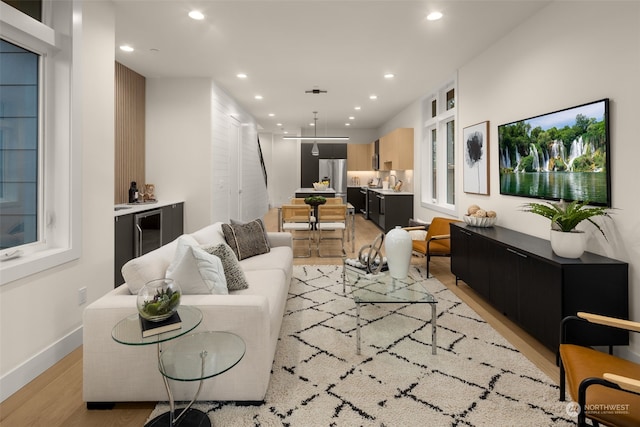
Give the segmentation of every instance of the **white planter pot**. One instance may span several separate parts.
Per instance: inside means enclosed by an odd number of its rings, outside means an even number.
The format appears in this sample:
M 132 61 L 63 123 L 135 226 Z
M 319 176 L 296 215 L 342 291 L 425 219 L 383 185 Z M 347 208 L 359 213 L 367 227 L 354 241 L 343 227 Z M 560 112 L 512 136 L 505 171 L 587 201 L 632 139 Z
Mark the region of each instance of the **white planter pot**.
M 584 253 L 586 246 L 586 237 L 584 232 L 575 230 L 570 232 L 564 232 L 552 229 L 550 235 L 551 247 L 556 255 L 567 258 L 579 258 Z
M 397 279 L 405 279 L 408 275 L 412 251 L 412 240 L 410 235 L 407 231 L 398 226 L 396 228 L 391 230 L 386 234 L 384 244 L 390 276 Z

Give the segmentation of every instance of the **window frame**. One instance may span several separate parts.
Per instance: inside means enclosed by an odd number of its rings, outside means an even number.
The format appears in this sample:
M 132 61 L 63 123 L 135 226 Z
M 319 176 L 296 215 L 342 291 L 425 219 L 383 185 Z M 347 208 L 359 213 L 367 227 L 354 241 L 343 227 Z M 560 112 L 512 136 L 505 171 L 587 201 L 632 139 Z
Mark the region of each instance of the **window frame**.
M 453 120 L 453 137 L 454 151 L 453 156 L 454 162 L 457 158 L 455 151 L 457 136 L 457 100 L 459 96 L 457 85 L 457 75 L 453 77 L 433 92 L 421 98 L 421 165 L 423 172 L 421 176 L 421 182 L 420 203 L 422 207 L 453 216 L 457 215 L 456 200 L 457 196 L 456 191 L 457 183 L 453 183 L 454 203 L 447 203 L 447 196 L 448 172 L 450 168 L 447 157 L 447 124 Z M 436 169 L 435 174 L 437 194 L 434 196 L 432 191 L 434 170 L 433 165 L 434 161 L 433 150 L 433 133 L 435 129 L 436 149 L 435 159 Z M 447 94 L 454 89 L 454 107 L 447 109 Z M 436 101 L 436 114 L 432 118 L 433 102 Z M 457 164 L 454 163 L 454 177 Z
M 0 286 L 80 258 L 81 251 L 81 171 L 79 137 L 81 130 L 81 111 L 79 107 L 79 84 L 82 80 L 79 65 L 72 60 L 79 48 L 78 42 L 81 23 L 81 7 L 78 2 L 45 0 L 43 4 L 43 22 L 39 22 L 5 3 L 0 1 L 0 35 L 3 39 L 40 55 L 40 88 L 39 122 L 39 174 L 38 241 L 0 251 L 0 257 L 7 257 L 16 250 L 21 250 L 20 256 L 10 259 L 4 259 L 0 265 Z

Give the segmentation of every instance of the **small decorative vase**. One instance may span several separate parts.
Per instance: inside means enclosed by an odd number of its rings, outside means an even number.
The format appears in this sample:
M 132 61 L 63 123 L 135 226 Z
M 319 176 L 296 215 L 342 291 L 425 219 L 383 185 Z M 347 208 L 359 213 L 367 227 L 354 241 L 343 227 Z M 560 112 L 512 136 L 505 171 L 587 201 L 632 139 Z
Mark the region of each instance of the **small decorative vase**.
M 159 322 L 166 319 L 176 312 L 180 303 L 181 294 L 181 290 L 178 284 L 174 280 L 165 278 L 153 280 L 145 284 L 137 294 L 137 306 L 140 316 L 151 321 Z
M 559 256 L 566 258 L 579 258 L 584 253 L 586 246 L 585 232 L 574 230 L 570 232 L 564 232 L 552 229 L 551 231 L 550 238 L 551 246 L 554 253 Z
M 396 228 L 389 231 L 386 235 L 384 245 L 390 276 L 396 279 L 403 279 L 407 277 L 410 265 L 412 250 L 412 240 L 410 234 L 399 226 L 396 226 Z

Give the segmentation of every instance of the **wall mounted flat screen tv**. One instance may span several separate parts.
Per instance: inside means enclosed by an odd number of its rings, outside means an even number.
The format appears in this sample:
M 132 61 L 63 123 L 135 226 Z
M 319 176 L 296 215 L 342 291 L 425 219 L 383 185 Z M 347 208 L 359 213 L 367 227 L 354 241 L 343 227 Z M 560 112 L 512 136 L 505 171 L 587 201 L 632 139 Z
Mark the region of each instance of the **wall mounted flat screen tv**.
M 499 144 L 499 173 L 501 194 L 543 199 L 587 202 L 591 205 L 611 207 L 610 143 L 609 128 L 609 99 L 602 99 L 597 101 L 498 126 Z

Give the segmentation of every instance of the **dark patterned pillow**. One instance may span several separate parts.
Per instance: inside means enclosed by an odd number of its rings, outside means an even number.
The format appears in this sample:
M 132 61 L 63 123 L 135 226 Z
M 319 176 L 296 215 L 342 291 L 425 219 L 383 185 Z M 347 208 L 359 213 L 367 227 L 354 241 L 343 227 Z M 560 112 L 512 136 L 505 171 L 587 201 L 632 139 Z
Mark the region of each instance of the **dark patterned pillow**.
M 226 241 L 236 255 L 239 261 L 257 255 L 270 252 L 270 248 L 267 240 L 264 226 L 261 220 L 258 219 L 245 224 L 222 224 L 222 230 Z
M 230 246 L 224 243 L 210 246 L 203 246 L 203 249 L 207 252 L 220 258 L 223 268 L 228 290 L 230 291 L 235 290 L 247 289 L 249 286 L 244 273 L 240 265 L 236 256 Z

